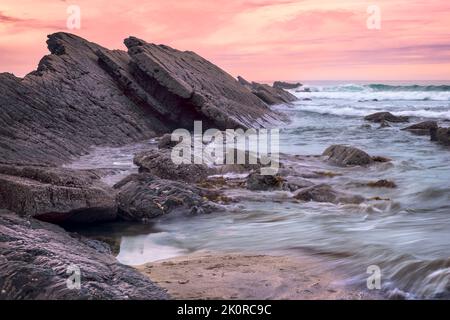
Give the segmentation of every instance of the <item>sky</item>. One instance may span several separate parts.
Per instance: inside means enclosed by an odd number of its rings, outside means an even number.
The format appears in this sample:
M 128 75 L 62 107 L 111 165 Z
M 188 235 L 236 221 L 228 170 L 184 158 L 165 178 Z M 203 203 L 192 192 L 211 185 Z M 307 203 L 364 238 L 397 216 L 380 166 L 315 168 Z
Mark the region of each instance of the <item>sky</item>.
M 112 49 L 125 49 L 122 40 L 131 35 L 153 43 L 168 45 L 178 49 L 194 51 L 216 64 L 234 76 L 241 75 L 253 81 L 295 80 L 450 80 L 450 0 L 280 0 L 126 0 L 0 0 L 0 72 L 11 72 L 20 77 L 35 69 L 40 59 L 48 53 L 45 41 L 48 34 L 60 31 L 70 32 Z M 71 14 L 66 11 L 71 4 L 80 7 L 80 29 L 68 29 L 67 20 Z

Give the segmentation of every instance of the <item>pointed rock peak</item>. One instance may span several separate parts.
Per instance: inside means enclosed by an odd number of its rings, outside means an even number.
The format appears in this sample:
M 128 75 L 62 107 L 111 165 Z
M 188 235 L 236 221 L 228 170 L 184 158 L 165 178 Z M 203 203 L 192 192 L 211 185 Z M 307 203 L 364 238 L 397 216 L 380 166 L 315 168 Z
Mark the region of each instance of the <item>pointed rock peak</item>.
M 92 43 L 85 39 L 76 35 L 70 33 L 62 32 L 59 32 L 48 35 L 47 45 L 49 50 L 52 54 L 59 55 L 68 54 L 68 51 L 74 50 L 81 51 L 88 49 L 91 51 L 97 51 L 99 48 L 104 49 L 104 48 L 96 44 Z
M 127 37 L 124 41 L 125 46 L 129 49 L 133 47 L 140 46 L 147 44 L 145 41 L 140 39 L 133 36 Z

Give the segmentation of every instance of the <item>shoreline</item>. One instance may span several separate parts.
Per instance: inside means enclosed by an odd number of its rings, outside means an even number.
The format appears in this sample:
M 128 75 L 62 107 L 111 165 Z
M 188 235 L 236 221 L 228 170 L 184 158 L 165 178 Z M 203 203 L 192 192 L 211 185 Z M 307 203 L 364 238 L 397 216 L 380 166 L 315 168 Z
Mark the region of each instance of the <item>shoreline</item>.
M 302 300 L 306 299 L 323 300 L 362 300 L 385 299 L 380 295 L 345 285 L 343 275 L 338 272 L 323 269 L 323 261 L 316 257 L 303 255 L 298 257 L 260 254 L 238 253 L 213 253 L 204 251 L 177 257 L 144 264 L 136 267 L 138 271 L 152 279 L 159 286 L 165 289 L 173 299 L 198 299 L 207 300 L 212 299 L 223 300 L 227 299 L 258 300 Z

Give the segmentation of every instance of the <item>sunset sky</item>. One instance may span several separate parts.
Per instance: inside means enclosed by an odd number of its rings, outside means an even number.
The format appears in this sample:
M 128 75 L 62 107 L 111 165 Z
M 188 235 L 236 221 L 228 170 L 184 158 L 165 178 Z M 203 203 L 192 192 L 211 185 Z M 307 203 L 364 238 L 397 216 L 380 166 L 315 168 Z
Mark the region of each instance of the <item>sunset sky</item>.
M 348 0 L 338 1 L 324 0 L 225 0 L 221 1 L 199 0 L 126 0 L 72 0 L 0 0 L 0 72 L 11 72 L 21 77 L 36 68 L 39 59 L 48 52 L 46 45 L 46 35 L 58 31 L 71 32 L 107 47 L 124 49 L 123 40 L 131 34 L 150 42 L 167 44 L 178 49 L 194 51 L 215 63 L 234 76 L 241 75 L 249 79 L 262 81 L 281 80 L 403 80 L 450 79 L 450 0 Z M 78 5 L 81 9 L 81 30 L 68 30 L 66 26 L 68 5 Z M 370 14 L 366 12 L 369 5 L 377 5 L 381 10 L 381 30 L 367 29 L 366 22 Z

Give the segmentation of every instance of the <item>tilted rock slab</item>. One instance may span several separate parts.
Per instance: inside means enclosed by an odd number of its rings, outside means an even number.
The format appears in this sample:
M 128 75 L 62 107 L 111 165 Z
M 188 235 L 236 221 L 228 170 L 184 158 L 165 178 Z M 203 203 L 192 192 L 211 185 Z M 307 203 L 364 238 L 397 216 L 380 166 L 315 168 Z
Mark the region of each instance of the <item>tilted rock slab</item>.
M 20 79 L 9 73 L 0 73 L 0 163 L 36 165 L 49 164 L 60 164 L 74 157 L 87 153 L 90 147 L 102 145 L 117 146 L 145 139 L 180 128 L 192 129 L 194 120 L 202 120 L 204 129 L 213 127 L 218 129 L 268 126 L 278 119 L 278 115 L 271 111 L 267 105 L 241 85 L 231 76 L 213 64 L 192 52 L 183 52 L 161 45 L 150 44 L 133 37 L 124 40 L 129 51 L 110 50 L 71 34 L 61 32 L 50 35 L 47 43 L 51 54 L 44 57 L 39 63 L 37 70 Z

